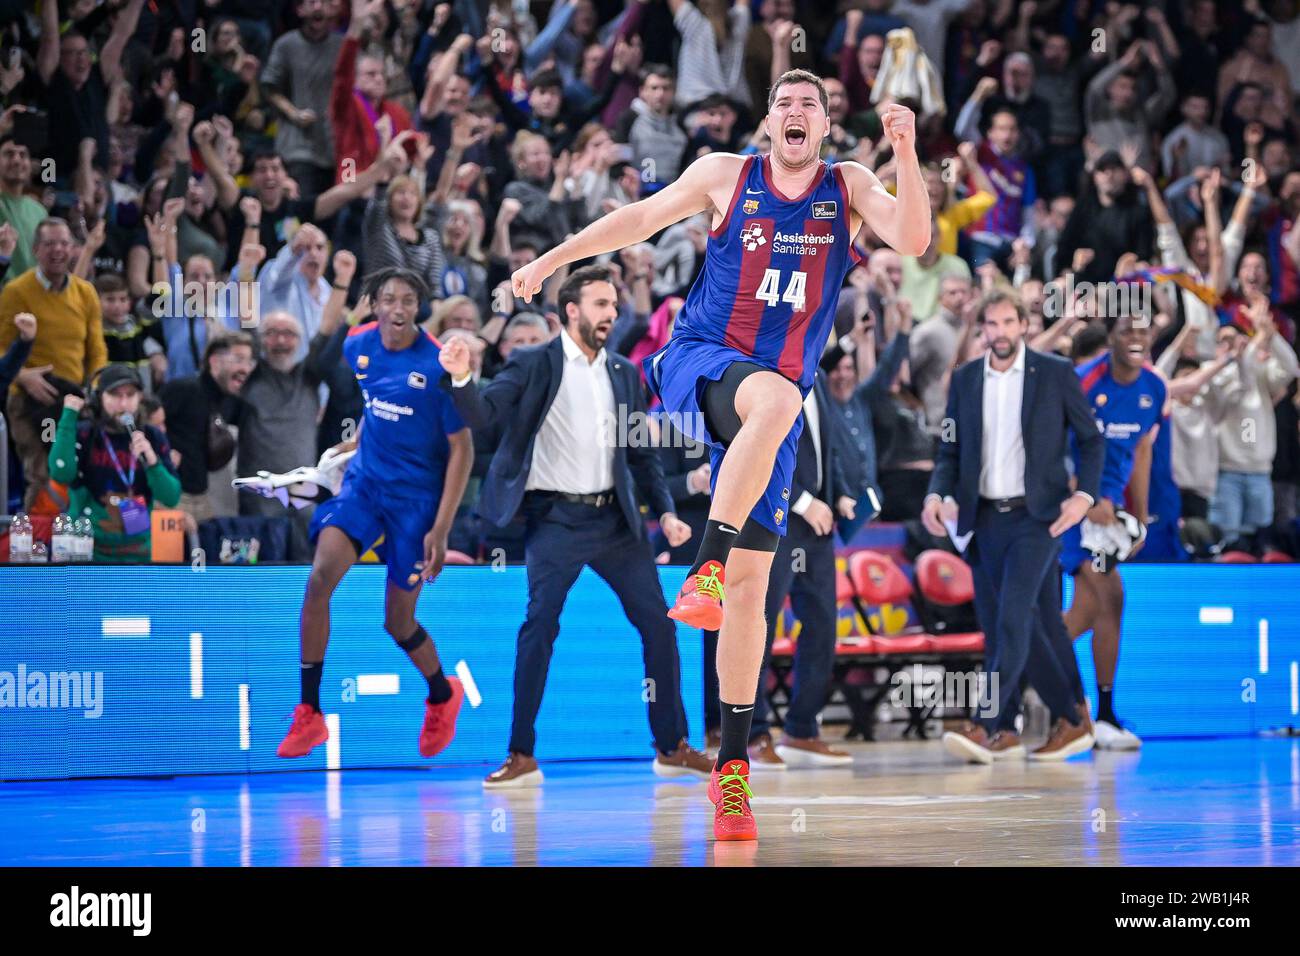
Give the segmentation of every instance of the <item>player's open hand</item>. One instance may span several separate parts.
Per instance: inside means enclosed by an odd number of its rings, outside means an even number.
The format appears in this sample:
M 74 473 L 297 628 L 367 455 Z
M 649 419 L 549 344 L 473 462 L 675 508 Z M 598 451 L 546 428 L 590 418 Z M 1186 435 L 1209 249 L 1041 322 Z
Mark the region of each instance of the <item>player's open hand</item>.
M 427 533 L 424 539 L 424 558 L 418 567 L 423 581 L 430 582 L 441 572 L 445 562 L 448 543 L 447 533 L 435 527 Z
M 692 532 L 689 525 L 672 513 L 665 513 L 660 519 L 660 526 L 670 547 L 675 548 L 680 546 L 691 538 Z
M 450 375 L 453 380 L 459 379 L 469 374 L 471 357 L 468 345 L 462 337 L 454 337 L 443 343 L 439 357 L 441 363 L 445 371 Z
M 912 110 L 897 103 L 890 103 L 882 108 L 879 114 L 883 130 L 895 154 L 914 152 L 916 143 L 915 115 Z
M 515 296 L 522 299 L 526 302 L 531 302 L 534 295 L 541 291 L 542 286 L 545 281 L 554 271 L 554 267 L 548 264 L 544 255 L 517 270 L 511 277 L 512 289 Z

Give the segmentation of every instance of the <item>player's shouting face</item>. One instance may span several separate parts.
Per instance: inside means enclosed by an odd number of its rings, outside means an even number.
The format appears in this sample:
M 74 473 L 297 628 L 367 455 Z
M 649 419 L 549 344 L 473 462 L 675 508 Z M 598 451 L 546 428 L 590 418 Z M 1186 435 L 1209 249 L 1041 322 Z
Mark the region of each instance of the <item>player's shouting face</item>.
M 1143 315 L 1136 316 L 1125 314 L 1116 318 L 1110 337 L 1110 343 L 1112 354 L 1112 365 L 1128 370 L 1139 370 L 1149 357 L 1152 334 L 1150 319 Z
M 373 308 L 380 330 L 381 337 L 385 344 L 403 342 L 413 337 L 416 328 L 415 324 L 419 309 L 419 296 L 416 290 L 399 278 L 393 278 L 384 283 L 376 293 Z
M 772 155 L 781 165 L 790 169 L 801 169 L 809 167 L 818 161 L 821 143 L 828 130 L 829 120 L 818 89 L 812 82 L 791 82 L 780 85 L 769 108 L 766 124 L 772 147 Z

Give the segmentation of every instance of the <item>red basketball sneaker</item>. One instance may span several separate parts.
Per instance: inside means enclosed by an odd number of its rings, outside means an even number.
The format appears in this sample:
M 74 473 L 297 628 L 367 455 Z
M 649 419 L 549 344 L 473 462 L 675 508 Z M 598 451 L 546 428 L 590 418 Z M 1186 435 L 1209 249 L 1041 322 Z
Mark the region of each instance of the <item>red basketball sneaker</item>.
M 748 802 L 753 795 L 748 784 L 749 769 L 748 762 L 743 760 L 731 760 L 721 770 L 715 766 L 711 778 L 708 796 L 715 806 L 714 831 L 716 840 L 721 841 L 757 840 L 757 827 Z
M 705 562 L 696 574 L 689 576 L 678 595 L 675 603 L 668 613 L 670 618 L 703 630 L 719 630 L 723 620 L 724 572 L 723 564 L 715 560 Z
M 312 749 L 328 740 L 329 735 L 323 714 L 307 704 L 300 703 L 293 711 L 293 720 L 290 728 L 277 750 L 277 756 L 284 758 L 291 758 L 304 756 L 310 753 Z
M 419 739 L 419 752 L 422 757 L 433 757 L 446 748 L 454 737 L 456 720 L 464 698 L 464 688 L 462 682 L 456 677 L 446 678 L 452 690 L 451 698 L 440 704 L 433 704 L 426 701 L 425 717 Z

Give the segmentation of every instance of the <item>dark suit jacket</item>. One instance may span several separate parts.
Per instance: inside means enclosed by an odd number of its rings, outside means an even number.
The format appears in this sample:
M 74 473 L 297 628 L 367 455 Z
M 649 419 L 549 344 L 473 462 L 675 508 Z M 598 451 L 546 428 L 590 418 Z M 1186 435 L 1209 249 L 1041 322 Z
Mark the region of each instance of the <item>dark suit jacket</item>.
M 834 418 L 835 410 L 827 388 L 824 373 L 818 369 L 813 388 L 818 406 L 818 439 L 821 457 L 821 481 L 819 485 L 817 451 L 805 416 L 805 426 L 798 441 L 796 463 L 791 483 L 790 504 L 792 508 L 805 491 L 830 506 L 833 512 L 837 500 L 841 495 L 856 499 L 856 489 L 849 488 L 840 459 L 841 448 L 837 437 Z M 792 528 L 796 520 L 801 526 L 800 530 L 812 534 L 811 529 L 801 516 L 791 513 Z
M 1060 505 L 1071 493 L 1065 461 L 1070 449 L 1066 431 L 1073 430 L 1079 451 L 1077 489 L 1097 499 L 1104 458 L 1104 442 L 1074 369 L 1067 360 L 1026 348 L 1021 423 L 1025 453 L 1025 493 L 1027 510 L 1036 519 L 1050 523 L 1059 515 Z M 960 367 L 953 375 L 945 418 L 955 423 L 955 434 L 942 434 L 928 492 L 954 498 L 959 506 L 958 534 L 968 533 L 974 525 L 978 503 L 982 453 L 984 375 L 985 360 L 981 357 Z
M 457 411 L 472 430 L 501 427 L 501 438 L 480 493 L 478 511 L 485 519 L 502 528 L 515 518 L 524 498 L 536 437 L 559 389 L 563 371 L 563 346 L 558 336 L 546 345 L 513 350 L 508 361 L 488 385 L 480 387 L 473 382 L 456 389 L 445 373 L 439 383 L 452 397 Z M 655 448 L 634 439 L 645 434 L 645 407 L 639 375 L 629 359 L 608 351 L 606 368 L 611 379 L 615 408 L 620 421 L 618 435 L 627 435 L 630 441 L 616 443 L 612 468 L 617 499 L 630 527 L 639 538 L 645 534 L 637 497 L 638 488 L 657 517 L 675 510 Z

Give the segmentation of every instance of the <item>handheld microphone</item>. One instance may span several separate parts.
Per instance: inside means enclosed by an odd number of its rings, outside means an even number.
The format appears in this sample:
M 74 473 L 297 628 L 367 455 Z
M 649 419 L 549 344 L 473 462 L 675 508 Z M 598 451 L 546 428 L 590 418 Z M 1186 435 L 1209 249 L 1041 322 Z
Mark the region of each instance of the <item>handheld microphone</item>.
M 119 416 L 119 421 L 126 430 L 128 434 L 134 433 L 136 430 L 134 415 L 128 412 Z

